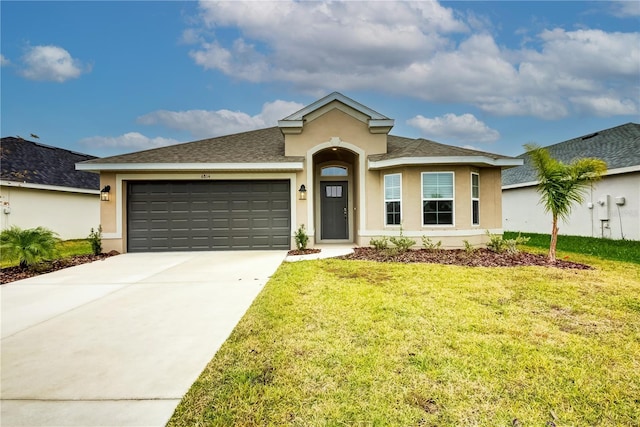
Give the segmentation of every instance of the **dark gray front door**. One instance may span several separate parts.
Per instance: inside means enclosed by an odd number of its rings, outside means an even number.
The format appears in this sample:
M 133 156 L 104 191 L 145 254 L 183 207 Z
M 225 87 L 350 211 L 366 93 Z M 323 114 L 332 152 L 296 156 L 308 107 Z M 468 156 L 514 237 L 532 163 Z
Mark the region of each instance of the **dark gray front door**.
M 345 181 L 328 181 L 320 183 L 321 201 L 321 239 L 349 239 L 348 226 L 348 183 Z
M 132 182 L 128 185 L 127 230 L 128 252 L 214 250 L 245 249 L 289 249 L 291 229 L 290 196 L 290 185 L 288 180 L 256 181 L 146 181 Z

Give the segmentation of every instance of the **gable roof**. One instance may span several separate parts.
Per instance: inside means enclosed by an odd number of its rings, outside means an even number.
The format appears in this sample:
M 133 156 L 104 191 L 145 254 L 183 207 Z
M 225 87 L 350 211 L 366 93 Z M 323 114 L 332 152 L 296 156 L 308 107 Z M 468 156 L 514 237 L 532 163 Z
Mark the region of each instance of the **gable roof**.
M 279 127 L 284 130 L 291 129 L 301 129 L 304 123 L 305 116 L 319 110 L 335 101 L 339 102 L 362 114 L 368 118 L 367 123 L 370 129 L 376 129 L 376 132 L 384 131 L 388 132 L 394 124 L 394 120 L 389 118 L 370 108 L 365 106 L 350 98 L 338 92 L 333 92 L 277 122 Z
M 585 157 L 600 158 L 606 162 L 608 171 L 624 168 L 637 167 L 640 171 L 640 124 L 629 123 L 568 140 L 546 147 L 552 157 L 569 164 L 576 159 Z M 517 157 L 524 160 L 524 165 L 504 171 L 502 175 L 502 185 L 506 186 L 537 182 L 536 172 L 526 152 Z
M 99 190 L 100 177 L 93 173 L 76 171 L 75 163 L 97 158 L 94 156 L 70 151 L 62 148 L 50 146 L 14 137 L 5 137 L 0 140 L 0 179 L 6 181 L 82 189 Z

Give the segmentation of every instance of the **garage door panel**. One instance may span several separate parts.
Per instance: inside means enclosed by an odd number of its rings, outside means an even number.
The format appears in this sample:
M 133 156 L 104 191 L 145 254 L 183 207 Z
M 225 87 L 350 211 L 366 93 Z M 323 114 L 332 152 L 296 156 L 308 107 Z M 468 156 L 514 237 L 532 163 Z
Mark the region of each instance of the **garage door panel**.
M 261 249 L 290 249 L 290 181 L 149 181 L 129 183 L 127 213 L 128 237 L 128 250 L 133 251 Z

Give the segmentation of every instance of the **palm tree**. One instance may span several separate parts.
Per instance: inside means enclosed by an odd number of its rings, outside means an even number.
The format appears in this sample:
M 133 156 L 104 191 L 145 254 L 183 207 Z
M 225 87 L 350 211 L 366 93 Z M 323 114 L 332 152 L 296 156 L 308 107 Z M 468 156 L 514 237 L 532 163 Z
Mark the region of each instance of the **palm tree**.
M 18 260 L 21 268 L 26 268 L 38 264 L 42 259 L 51 258 L 56 254 L 56 247 L 59 240 L 56 233 L 43 227 L 23 230 L 16 226 L 3 230 L 0 234 L 0 249 L 3 258 Z
M 603 160 L 594 158 L 580 158 L 567 165 L 558 160 L 551 157 L 547 150 L 535 144 L 525 144 L 525 148 L 537 172 L 538 184 L 538 191 L 541 195 L 541 201 L 546 212 L 552 212 L 552 230 L 549 257 L 550 261 L 555 262 L 558 231 L 558 217 L 565 221 L 569 218 L 573 205 L 583 203 L 586 191 L 590 184 L 600 179 L 606 171 L 606 164 Z

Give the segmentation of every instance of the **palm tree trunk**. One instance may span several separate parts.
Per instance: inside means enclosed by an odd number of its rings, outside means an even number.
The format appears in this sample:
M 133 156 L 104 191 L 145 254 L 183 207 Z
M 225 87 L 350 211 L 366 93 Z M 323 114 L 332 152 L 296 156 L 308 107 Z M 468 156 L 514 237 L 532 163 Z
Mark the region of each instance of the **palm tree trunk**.
M 549 253 L 549 259 L 552 263 L 556 261 L 556 251 L 558 232 L 558 227 L 557 216 L 553 214 L 553 221 L 551 239 Z

